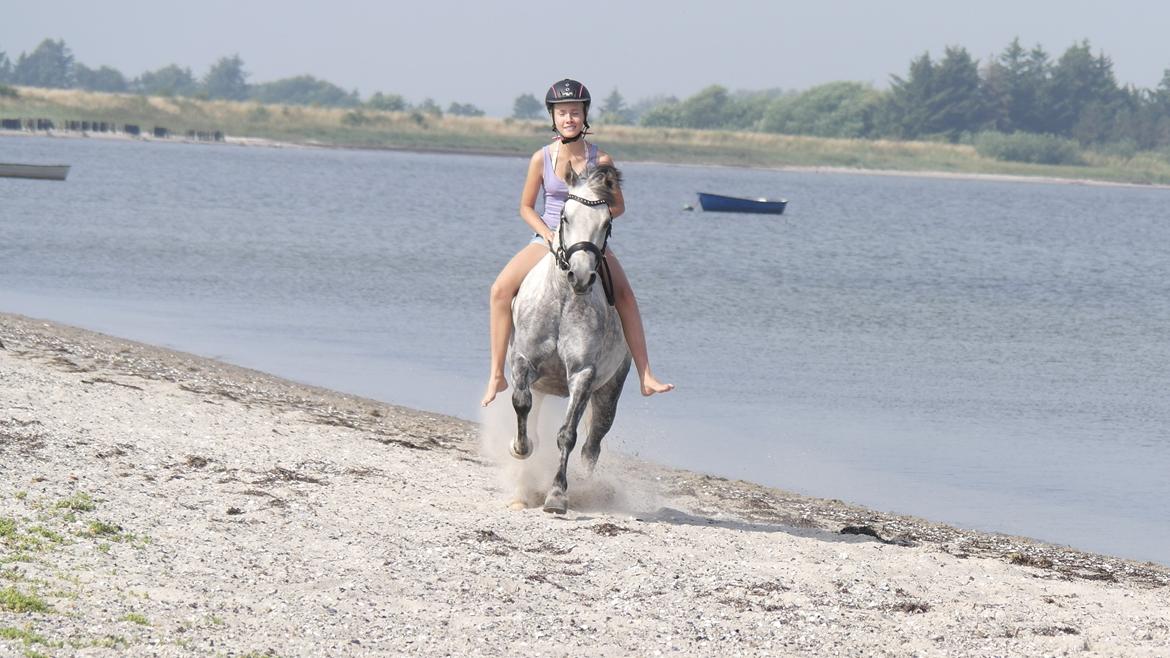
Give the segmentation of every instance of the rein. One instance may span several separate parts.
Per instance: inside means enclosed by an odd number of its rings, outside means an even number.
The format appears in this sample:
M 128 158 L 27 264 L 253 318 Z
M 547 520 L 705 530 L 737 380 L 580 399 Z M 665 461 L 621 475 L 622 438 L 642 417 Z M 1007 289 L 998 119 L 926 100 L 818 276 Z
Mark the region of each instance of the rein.
M 614 297 L 612 277 L 608 263 L 605 256 L 608 240 L 612 232 L 612 220 L 607 225 L 604 239 L 600 248 L 592 242 L 586 241 L 578 242 L 566 248 L 564 242 L 564 233 L 557 227 L 558 244 L 555 250 L 550 243 L 550 250 L 553 254 L 559 268 L 563 271 L 569 271 L 569 260 L 573 254 L 579 251 L 585 251 L 593 254 L 597 259 L 597 265 L 595 270 L 600 276 L 607 301 L 610 306 L 614 306 Z M 588 206 L 594 207 L 602 205 L 609 206 L 605 200 L 587 200 L 569 192 L 567 200 L 573 200 Z M 561 224 L 565 223 L 565 213 L 562 207 L 561 216 Z

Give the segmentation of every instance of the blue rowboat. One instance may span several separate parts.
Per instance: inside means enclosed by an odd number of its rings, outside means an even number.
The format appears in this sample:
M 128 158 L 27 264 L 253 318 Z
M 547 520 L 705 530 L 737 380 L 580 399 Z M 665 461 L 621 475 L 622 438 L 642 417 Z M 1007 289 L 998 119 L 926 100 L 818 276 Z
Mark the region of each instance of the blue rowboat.
M 739 198 L 700 192 L 698 193 L 700 205 L 704 211 L 757 213 L 782 214 L 788 202 L 784 199 L 776 200 Z

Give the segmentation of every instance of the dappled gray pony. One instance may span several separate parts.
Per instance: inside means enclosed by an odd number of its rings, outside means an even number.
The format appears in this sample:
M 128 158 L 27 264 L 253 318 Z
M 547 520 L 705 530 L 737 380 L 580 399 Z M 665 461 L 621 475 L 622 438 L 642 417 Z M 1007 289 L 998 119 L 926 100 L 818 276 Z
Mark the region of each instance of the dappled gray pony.
M 556 439 L 561 454 L 559 466 L 542 508 L 547 512 L 564 513 L 568 508 L 566 464 L 577 440 L 577 429 L 588 403 L 591 412 L 582 457 L 590 473 L 599 458 L 601 441 L 612 425 L 622 388 L 630 367 L 631 359 L 617 312 L 612 305 L 612 289 L 604 256 L 612 219 L 608 208 L 621 181 L 619 169 L 603 164 L 578 177 L 570 168 L 569 193 L 556 234 L 553 251 L 533 268 L 523 282 L 513 304 L 514 330 L 510 354 L 510 367 L 514 378 L 513 403 L 517 416 L 518 432 L 510 447 L 513 456 L 523 460 L 532 454 L 533 446 L 528 435 L 528 417 L 532 407 L 533 391 L 569 398 L 567 412 Z M 594 285 L 602 274 L 602 286 Z

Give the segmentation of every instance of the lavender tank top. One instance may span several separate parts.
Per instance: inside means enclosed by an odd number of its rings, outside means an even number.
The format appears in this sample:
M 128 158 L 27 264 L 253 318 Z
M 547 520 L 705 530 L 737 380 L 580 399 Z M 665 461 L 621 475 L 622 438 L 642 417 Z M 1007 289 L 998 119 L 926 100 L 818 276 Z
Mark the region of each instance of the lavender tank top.
M 544 204 L 542 219 L 549 228 L 555 230 L 559 224 L 561 212 L 568 197 L 568 187 L 564 180 L 560 179 L 555 173 L 549 144 L 542 148 L 544 164 L 542 185 L 544 192 Z M 597 162 L 598 146 L 588 143 L 586 169 L 596 166 Z

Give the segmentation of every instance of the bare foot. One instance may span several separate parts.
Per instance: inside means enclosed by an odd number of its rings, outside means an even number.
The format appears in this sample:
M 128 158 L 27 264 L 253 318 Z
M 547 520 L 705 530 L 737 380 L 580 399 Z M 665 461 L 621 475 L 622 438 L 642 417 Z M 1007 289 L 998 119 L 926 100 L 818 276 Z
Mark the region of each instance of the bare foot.
M 502 374 L 498 375 L 493 375 L 489 380 L 481 406 L 486 407 L 493 401 L 498 393 L 507 389 L 508 384 L 504 376 Z
M 675 388 L 673 384 L 665 383 L 660 382 L 648 369 L 643 375 L 641 379 L 641 391 L 644 396 L 650 396 L 659 393 L 669 392 Z

